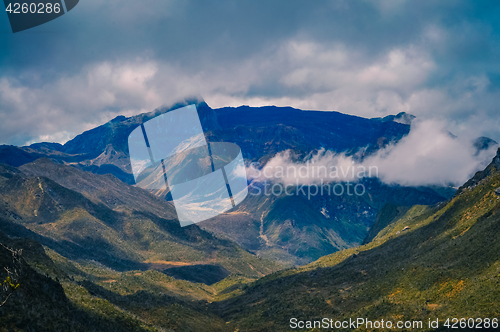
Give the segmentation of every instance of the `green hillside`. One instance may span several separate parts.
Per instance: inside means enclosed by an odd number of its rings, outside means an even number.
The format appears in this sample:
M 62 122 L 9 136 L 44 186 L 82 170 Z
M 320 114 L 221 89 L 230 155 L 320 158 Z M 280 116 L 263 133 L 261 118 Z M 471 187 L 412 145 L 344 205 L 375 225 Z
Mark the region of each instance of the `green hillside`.
M 193 225 L 182 229 L 176 220 L 172 206 L 141 189 L 132 187 L 109 175 L 97 175 L 41 159 L 20 169 L 0 164 L 0 242 L 2 250 L 0 273 L 22 265 L 22 272 L 11 279 L 16 289 L 5 283 L 0 304 L 6 299 L 5 305 L 0 308 L 0 331 L 230 331 L 225 322 L 211 311 L 208 303 L 240 292 L 241 285 L 278 269 L 280 265 L 256 257 L 229 240 L 221 240 Z M 19 257 L 12 257 L 12 252 L 20 253 Z M 6 280 L 5 272 L 0 278 Z
M 24 165 L 23 171 L 7 165 L 0 165 L 0 230 L 11 236 L 30 237 L 65 257 L 74 260 L 92 260 L 119 271 L 155 269 L 185 279 L 208 283 L 213 283 L 225 278 L 229 274 L 252 278 L 257 278 L 279 269 L 279 264 L 256 257 L 229 240 L 221 240 L 193 225 L 186 227 L 180 227 L 173 208 L 168 202 L 162 201 L 144 190 L 127 185 L 110 175 L 97 175 L 68 166 L 55 164 L 47 160 L 37 160 L 32 164 Z M 41 175 L 34 175 L 35 169 Z
M 102 125 L 84 132 L 62 145 L 55 143 L 38 143 L 22 147 L 0 145 L 0 162 L 17 167 L 28 176 L 48 178 L 66 188 L 80 193 L 97 205 L 101 204 L 116 211 L 120 210 L 141 212 L 145 210 L 167 220 L 177 219 L 171 205 L 166 212 L 158 198 L 145 199 L 147 194 L 130 186 L 124 190 L 117 179 L 129 184 L 135 183 L 131 167 L 127 142 L 129 134 L 139 125 L 161 114 L 191 104 L 196 105 L 207 142 L 232 142 L 238 145 L 246 162 L 260 162 L 262 166 L 279 153 L 290 152 L 296 162 L 303 162 L 322 149 L 337 153 L 371 155 L 391 142 L 395 143 L 407 135 L 410 129 L 409 123 L 401 123 L 399 117 L 410 117 L 405 113 L 382 118 L 369 119 L 335 112 L 304 111 L 288 107 L 228 107 L 213 109 L 198 97 L 180 101 L 173 105 L 131 117 L 119 116 Z M 455 190 L 447 187 L 408 187 L 385 184 L 374 178 L 360 180 L 366 186 L 366 193 L 363 197 L 344 195 L 317 195 L 311 198 L 299 193 L 293 197 L 271 197 L 267 196 L 249 197 L 231 212 L 199 224 L 201 228 L 220 237 L 229 239 L 259 257 L 272 260 L 284 266 L 294 266 L 308 264 L 327 254 L 361 244 L 365 238 L 379 210 L 389 201 L 397 205 L 432 204 L 446 200 Z M 98 174 L 108 174 L 114 176 L 100 177 L 84 176 L 64 165 L 71 165 L 76 169 Z M 164 198 L 167 193 L 161 190 L 155 193 Z M 47 162 L 47 158 L 63 165 L 57 165 Z M 488 141 L 481 142 L 482 146 L 488 146 Z
M 500 185 L 500 151 L 489 167 L 460 189 L 455 197 L 448 202 L 431 207 L 415 206 L 403 213 L 375 236 L 372 242 L 359 247 L 344 250 L 322 258 L 305 267 L 278 272 L 263 278 L 245 288 L 241 295 L 213 304 L 223 318 L 242 331 L 289 331 L 291 317 L 301 320 L 319 320 L 325 317 L 335 320 L 363 317 L 373 320 L 409 321 L 420 320 L 427 324 L 428 320 L 439 318 L 442 328 L 446 318 L 500 318 L 500 197 L 494 192 Z
M 101 299 L 93 298 L 82 288 L 73 283 L 73 288 L 82 294 L 78 301 L 69 299 L 67 295 L 67 287 L 62 288 L 61 283 L 67 285 L 70 279 L 62 270 L 58 269 L 45 254 L 43 248 L 35 242 L 27 240 L 11 240 L 0 233 L 0 280 L 2 284 L 0 288 L 0 331 L 119 331 L 158 331 L 154 327 L 119 309 L 107 301 Z M 39 268 L 34 269 L 26 261 L 24 257 Z M 39 269 L 43 266 L 51 274 L 46 273 Z M 92 305 L 92 310 L 82 304 Z M 3 282 L 7 279 L 8 283 Z

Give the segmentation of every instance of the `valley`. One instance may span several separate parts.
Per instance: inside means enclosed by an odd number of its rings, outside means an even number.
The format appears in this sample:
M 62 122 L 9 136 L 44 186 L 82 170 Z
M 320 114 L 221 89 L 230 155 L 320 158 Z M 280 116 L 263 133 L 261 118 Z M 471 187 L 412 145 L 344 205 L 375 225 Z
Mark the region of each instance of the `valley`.
M 124 138 L 133 126 L 163 109 L 152 114 L 129 118 L 122 117 L 79 136 L 64 146 L 43 143 L 28 147 L 1 147 L 0 152 L 0 239 L 2 246 L 2 265 L 16 267 L 11 280 L 19 284 L 19 289 L 4 288 L 7 301 L 0 308 L 2 325 L 14 330 L 23 325 L 43 330 L 42 326 L 74 331 L 85 331 L 85 322 L 90 321 L 97 330 L 124 331 L 289 331 L 291 318 L 314 321 L 323 317 L 339 320 L 355 317 L 418 320 L 455 315 L 470 317 L 476 315 L 497 316 L 499 280 L 498 216 L 499 198 L 495 191 L 500 185 L 500 156 L 456 191 L 446 187 L 408 187 L 385 184 L 373 177 L 359 180 L 368 189 L 364 195 L 316 195 L 308 198 L 293 187 L 293 195 L 270 195 L 250 193 L 236 208 L 199 224 L 182 227 L 177 222 L 175 209 L 166 192 L 150 192 L 131 185 Z M 201 116 L 211 141 L 231 139 L 246 148 L 246 160 L 265 162 L 277 152 L 292 148 L 300 152 L 324 147 L 321 142 L 330 142 L 328 148 L 358 153 L 362 143 L 375 151 L 382 131 L 396 141 L 405 135 L 405 124 L 365 118 L 359 123 L 376 127 L 359 145 L 353 136 L 337 146 L 324 138 L 325 133 L 312 133 L 300 123 L 277 124 L 277 130 L 273 132 L 273 115 L 266 119 L 269 125 L 262 129 L 259 120 L 269 109 L 244 109 L 249 116 L 230 117 L 245 122 L 245 126 L 218 120 L 234 109 L 213 110 L 201 104 Z M 326 116 L 340 117 L 356 127 L 358 119 L 336 114 L 317 114 L 319 121 Z M 237 132 L 253 130 L 253 143 L 241 138 Z M 282 112 L 306 112 L 279 108 L 276 117 L 284 118 Z M 94 140 L 103 133 L 107 136 L 99 141 Z M 262 145 L 254 152 L 252 143 Z M 293 143 L 300 131 L 303 138 Z M 288 130 L 297 132 L 289 137 Z

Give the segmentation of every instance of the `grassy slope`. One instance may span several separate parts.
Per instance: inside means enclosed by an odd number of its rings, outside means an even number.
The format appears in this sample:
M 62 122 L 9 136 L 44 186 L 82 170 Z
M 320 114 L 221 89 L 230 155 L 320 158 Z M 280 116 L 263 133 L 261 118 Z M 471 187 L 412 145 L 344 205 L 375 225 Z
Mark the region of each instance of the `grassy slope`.
M 496 170 L 473 188 L 462 190 L 460 195 L 446 205 L 434 207 L 416 206 L 408 210 L 401 218 L 387 226 L 367 245 L 334 253 L 304 267 L 275 273 L 248 286 L 244 284 L 248 279 L 234 275 L 212 286 L 177 280 L 155 271 L 135 271 L 119 272 L 92 261 L 71 261 L 46 247 L 50 258 L 25 250 L 30 262 L 40 273 L 59 279 L 70 302 L 67 307 L 94 324 L 111 325 L 118 331 L 132 327 L 138 330 L 151 329 L 163 329 L 179 331 L 231 331 L 238 327 L 242 331 L 273 331 L 288 330 L 288 321 L 292 316 L 300 319 L 362 317 L 373 319 L 422 319 L 451 316 L 460 317 L 499 316 L 498 305 L 500 282 L 499 243 L 497 239 L 500 230 L 498 212 L 500 201 L 493 192 L 500 184 L 500 175 Z
M 305 267 L 278 272 L 263 278 L 243 289 L 242 295 L 214 304 L 222 317 L 243 331 L 287 331 L 290 317 L 309 320 L 325 317 L 336 319 L 367 317 L 371 319 L 407 320 L 414 319 L 427 321 L 428 318 L 461 317 L 500 317 L 500 308 L 500 201 L 493 191 L 500 186 L 500 174 L 497 166 L 490 166 L 488 172 L 474 183 L 460 190 L 460 194 L 449 202 L 436 207 L 414 206 L 397 221 L 387 226 L 368 244 L 326 256 Z
M 23 249 L 25 257 L 37 275 L 44 276 L 58 291 L 65 302 L 49 300 L 39 308 L 36 303 L 45 302 L 33 288 L 30 292 L 32 299 L 24 304 L 9 300 L 9 305 L 20 306 L 34 305 L 28 318 L 22 313 L 14 312 L 3 321 L 21 331 L 32 329 L 39 330 L 52 319 L 60 330 L 83 330 L 85 322 L 97 330 L 122 331 L 126 330 L 225 331 L 227 327 L 224 321 L 209 310 L 208 303 L 218 297 L 217 293 L 230 286 L 222 296 L 226 297 L 241 290 L 241 285 L 278 269 L 278 264 L 257 258 L 231 241 L 218 239 L 194 226 L 182 228 L 171 219 L 176 216 L 161 202 L 155 202 L 148 193 L 125 185 L 112 177 L 95 175 L 41 160 L 35 166 L 54 179 L 21 172 L 15 168 L 0 164 L 0 227 L 13 237 L 29 237 L 44 244 L 45 250 L 34 240 L 21 239 L 13 240 L 3 236 L 3 241 Z M 231 273 L 229 277 L 212 286 L 175 279 L 155 270 L 167 267 L 209 263 L 221 265 Z M 21 286 L 29 284 L 29 277 L 21 281 Z M 75 191 L 62 186 L 72 184 Z M 45 312 L 50 307 L 54 309 L 53 314 Z M 33 310 L 40 311 L 35 316 Z M 203 274 L 203 268 L 197 272 Z
M 46 160 L 40 160 L 30 165 L 24 165 L 26 171 L 31 166 L 31 172 L 35 166 L 45 175 L 50 175 L 54 180 L 41 176 L 31 176 L 5 165 L 0 165 L 0 228 L 7 232 L 14 227 L 8 226 L 13 223 L 24 226 L 38 235 L 36 240 L 71 259 L 93 259 L 115 269 L 130 270 L 153 268 L 161 270 L 174 266 L 178 263 L 202 265 L 206 264 L 219 265 L 231 273 L 251 278 L 257 278 L 279 269 L 279 265 L 273 262 L 260 259 L 246 251 L 231 241 L 219 239 L 193 225 L 181 228 L 175 218 L 175 213 L 167 202 L 160 202 L 146 191 L 131 187 L 112 177 L 92 174 L 62 165 L 56 165 Z M 68 185 L 73 182 L 73 191 L 59 184 Z M 75 191 L 79 187 L 80 192 Z M 135 199 L 135 205 L 131 202 Z
M 498 316 L 500 283 L 499 240 L 500 225 L 498 212 L 500 201 L 493 191 L 500 185 L 500 173 L 491 167 L 487 176 L 460 190 L 461 194 L 445 205 L 436 207 L 416 206 L 385 228 L 368 244 L 326 256 L 307 266 L 275 273 L 247 286 L 243 285 L 249 278 L 236 275 L 239 267 L 232 276 L 212 286 L 179 281 L 154 271 L 133 271 L 119 272 L 92 261 L 72 261 L 47 248 L 52 264 L 41 255 L 30 257 L 31 264 L 40 271 L 60 280 L 66 295 L 77 310 L 103 324 L 134 324 L 139 329 L 165 328 L 182 331 L 219 331 L 239 329 L 243 331 L 274 331 L 287 330 L 289 317 L 305 319 L 321 318 L 368 317 L 372 319 L 423 319 L 450 316 L 461 317 Z M 31 205 L 28 209 L 18 209 L 19 215 L 12 215 L 12 208 L 3 210 L 10 219 L 33 218 Z M 87 223 L 98 211 L 82 209 L 88 213 L 84 219 Z M 37 183 L 33 182 L 28 197 L 37 196 Z M 241 269 L 248 269 L 248 263 L 243 259 Z M 57 209 L 57 205 L 45 204 L 44 207 Z M 111 227 L 101 219 L 93 217 L 107 227 Z M 233 263 L 238 261 L 237 255 L 229 258 Z M 34 207 L 43 206 L 33 200 Z M 39 227 L 35 221 L 32 227 Z
M 119 272 L 92 261 L 78 262 L 72 261 L 29 239 L 10 239 L 0 234 L 0 242 L 5 243 L 12 248 L 23 249 L 23 256 L 29 264 L 22 260 L 26 270 L 16 282 L 20 282 L 20 288 L 13 293 L 6 306 L 0 309 L 0 332 L 5 326 L 16 331 L 41 331 L 57 329 L 67 331 L 189 331 L 229 331 L 224 321 L 209 310 L 208 303 L 215 299 L 218 286 L 211 287 L 204 284 L 196 284 L 182 280 L 177 280 L 155 270 Z M 2 260 L 2 267 L 7 263 Z M 230 280 L 226 284 L 235 282 Z
M 16 267 L 15 284 L 20 285 L 14 290 L 7 290 L 12 294 L 6 299 L 4 288 L 0 292 L 2 296 L 1 302 L 6 301 L 0 308 L 0 331 L 139 331 L 158 331 L 155 327 L 118 308 L 108 301 L 98 298 L 94 298 L 86 292 L 79 290 L 81 295 L 77 302 L 67 298 L 68 292 L 61 286 L 60 279 L 64 285 L 69 283 L 68 276 L 60 269 L 46 256 L 42 247 L 34 241 L 22 239 L 12 240 L 7 238 L 0 233 L 0 264 L 2 268 L 0 272 L 0 281 L 5 279 L 6 267 L 11 271 Z M 11 247 L 17 250 L 22 249 L 22 255 L 13 255 Z M 76 284 L 72 283 L 73 288 L 79 288 Z M 31 262 L 29 266 L 24 258 Z

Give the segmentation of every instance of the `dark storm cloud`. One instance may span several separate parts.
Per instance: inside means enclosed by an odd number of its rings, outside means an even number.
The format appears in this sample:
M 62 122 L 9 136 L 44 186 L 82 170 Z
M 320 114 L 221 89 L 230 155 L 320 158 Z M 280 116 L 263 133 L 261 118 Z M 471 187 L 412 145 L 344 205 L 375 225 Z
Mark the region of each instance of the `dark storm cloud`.
M 118 114 L 128 115 L 149 110 L 187 95 L 201 94 L 211 106 L 277 104 L 312 109 L 333 110 L 370 117 L 406 111 L 426 119 L 436 117 L 449 122 L 450 130 L 471 135 L 487 134 L 498 140 L 497 127 L 500 123 L 498 112 L 500 79 L 499 6 L 495 2 L 417 1 L 170 1 L 85 0 L 69 13 L 47 24 L 16 34 L 10 34 L 6 15 L 0 15 L 0 116 L 0 142 L 22 144 L 31 140 L 65 140 L 84 130 L 108 120 Z
M 2 63 L 11 67 L 22 66 L 76 67 L 83 62 L 147 55 L 195 67 L 206 65 L 204 61 L 237 61 L 277 45 L 284 40 L 297 37 L 315 41 L 326 45 L 341 42 L 358 50 L 368 57 L 377 56 L 396 46 L 403 46 L 418 41 L 427 24 L 436 24 L 448 28 L 460 30 L 450 48 L 455 56 L 468 51 L 475 57 L 477 52 L 468 48 L 472 45 L 481 46 L 482 53 L 489 48 L 490 38 L 476 27 L 459 27 L 464 22 L 481 22 L 483 15 L 495 21 L 490 8 L 480 10 L 469 5 L 454 3 L 387 1 L 378 2 L 362 1 L 236 1 L 111 1 L 85 1 L 78 5 L 78 10 L 45 25 L 21 34 L 2 34 L 2 44 L 7 41 L 9 50 L 2 52 Z M 483 41 L 479 41 L 475 32 L 481 34 Z M 6 15 L 2 23 L 6 27 Z M 491 27 L 487 22 L 484 27 Z M 472 11 L 476 16 L 470 17 Z

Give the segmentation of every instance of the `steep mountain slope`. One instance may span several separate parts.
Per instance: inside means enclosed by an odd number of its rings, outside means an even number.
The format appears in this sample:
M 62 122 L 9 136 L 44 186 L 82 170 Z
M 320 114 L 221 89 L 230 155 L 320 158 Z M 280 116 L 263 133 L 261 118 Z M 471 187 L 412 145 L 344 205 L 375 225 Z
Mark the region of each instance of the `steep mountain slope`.
M 370 229 L 367 236 L 363 241 L 363 245 L 364 244 L 371 242 L 379 233 L 389 225 L 394 222 L 398 220 L 407 213 L 411 206 L 398 206 L 392 203 L 387 203 L 379 212 L 376 219 L 374 223 Z
M 68 258 L 94 260 L 118 270 L 130 270 L 154 268 L 163 271 L 175 267 L 171 273 L 186 278 L 191 277 L 198 281 L 213 282 L 223 279 L 228 273 L 256 278 L 280 268 L 277 264 L 257 258 L 230 241 L 218 239 L 194 225 L 181 228 L 170 203 L 156 198 L 144 190 L 129 186 L 109 175 L 97 175 L 68 166 L 55 164 L 47 160 L 38 160 L 32 165 L 24 165 L 26 173 L 6 165 L 0 165 L 0 229 L 12 236 L 28 236 Z M 68 189 L 60 184 L 78 188 L 80 192 Z M 47 176 L 33 176 L 35 171 Z M 181 267 L 188 271 L 179 275 Z M 189 272 L 194 266 L 196 273 Z
M 50 260 L 40 252 L 36 244 L 21 244 L 28 254 L 31 264 L 40 272 L 59 279 L 68 300 L 56 302 L 66 304 L 72 311 L 54 305 L 49 317 L 65 330 L 77 324 L 68 320 L 71 315 L 82 316 L 94 326 L 112 326 L 105 329 L 120 331 L 123 323 L 138 330 L 164 328 L 179 330 L 234 331 L 287 331 L 290 326 L 290 318 L 295 317 L 301 320 L 318 320 L 324 317 L 341 320 L 356 317 L 366 317 L 371 320 L 421 320 L 426 324 L 427 318 L 446 317 L 498 317 L 500 280 L 499 214 L 500 204 L 495 191 L 500 185 L 500 153 L 485 171 L 476 175 L 474 184 L 462 187 L 459 194 L 448 203 L 432 207 L 417 205 L 406 211 L 387 212 L 389 225 L 376 235 L 372 242 L 360 247 L 348 249 L 326 256 L 307 266 L 275 273 L 247 286 L 240 286 L 229 278 L 218 286 L 194 285 L 184 281 L 176 280 L 156 271 L 115 271 L 95 262 L 84 260 L 72 261 L 48 248 Z M 10 181 L 23 183 L 31 178 L 15 168 L 2 166 L 1 186 L 16 189 Z M 2 215 L 23 224 L 29 213 L 19 214 L 7 208 Z M 50 163 L 42 160 L 40 168 L 50 169 Z M 62 175 L 67 166 L 55 165 Z M 21 331 L 27 321 L 21 320 L 17 323 Z M 0 225 L 9 224 L 4 218 Z M 24 316 L 10 316 L 20 320 Z M 96 204 L 89 199 L 86 204 Z M 69 203 L 60 201 L 62 207 Z M 206 302 L 223 299 L 210 304 Z
M 60 279 L 67 278 L 52 262 L 45 254 L 42 247 L 36 243 L 25 240 L 11 240 L 0 233 L 0 280 L 4 281 L 7 277 L 17 286 L 14 290 L 12 286 L 5 285 L 0 292 L 0 331 L 121 331 L 155 331 L 157 330 L 130 315 L 122 312 L 105 301 L 94 301 L 95 306 L 93 311 L 84 310 L 67 298 L 58 278 L 53 279 L 44 273 L 36 272 L 22 257 L 30 257 L 32 261 L 40 263 L 53 271 L 57 270 Z
M 199 224 L 202 228 L 219 235 L 229 238 L 262 257 L 276 260 L 285 265 L 301 265 L 309 263 L 323 256 L 340 250 L 359 245 L 363 241 L 379 210 L 388 202 L 399 205 L 432 204 L 445 200 L 446 198 L 427 188 L 416 188 L 384 185 L 375 179 L 366 179 L 360 182 L 366 186 L 366 193 L 361 196 L 344 194 L 339 196 L 325 192 L 308 198 L 306 187 L 305 194 L 295 188 L 289 191 L 294 195 L 258 195 L 256 190 L 251 190 L 248 198 L 232 211 Z
M 61 256 L 49 249 L 45 249 L 35 241 L 23 238 L 10 239 L 0 232 L 0 265 L 9 269 L 15 289 L 0 290 L 0 331 L 201 331 L 231 331 L 224 321 L 209 310 L 207 301 L 214 300 L 218 288 L 175 279 L 155 270 L 118 272 L 91 261 L 77 263 Z M 4 281 L 6 270 L 1 269 L 0 275 Z M 3 303 L 4 296 L 9 294 L 9 298 Z
M 98 175 L 61 164 L 57 164 L 46 158 L 41 158 L 31 163 L 25 164 L 17 168 L 27 176 L 32 177 L 45 177 L 68 189 L 78 192 L 96 204 L 101 204 L 111 209 L 115 209 L 121 211 L 133 211 L 154 214 L 162 218 L 170 220 L 175 224 L 176 222 L 176 215 L 175 210 L 172 204 L 146 191 L 134 186 L 130 186 L 125 184 L 112 175 Z
M 126 183 L 134 184 L 128 153 L 127 137 L 139 125 L 153 118 L 170 110 L 182 107 L 193 103 L 197 104 L 198 114 L 204 130 L 208 131 L 220 129 L 216 114 L 205 102 L 198 99 L 189 99 L 167 107 L 163 107 L 150 112 L 131 117 L 119 116 L 102 125 L 78 135 L 63 145 L 52 143 L 35 143 L 28 147 L 0 146 L 0 162 L 14 166 L 20 166 L 40 158 L 49 158 L 62 163 L 68 163 L 78 168 L 98 174 L 112 174 Z
M 271 156 L 278 152 L 290 149 L 306 151 L 323 148 L 335 151 L 356 151 L 362 148 L 377 149 L 382 138 L 384 142 L 396 141 L 408 133 L 410 126 L 389 120 L 384 122 L 333 112 L 305 111 L 288 107 L 247 107 L 212 109 L 203 100 L 194 98 L 183 101 L 169 107 L 163 107 L 150 112 L 131 117 L 119 116 L 104 124 L 77 136 L 63 145 L 52 143 L 37 143 L 28 147 L 0 146 L 0 163 L 18 166 L 45 157 L 71 164 L 85 170 L 100 174 L 110 173 L 128 183 L 133 183 L 128 155 L 127 137 L 139 125 L 160 114 L 191 104 L 196 104 L 201 123 L 209 141 L 227 141 L 237 143 L 242 149 L 244 158 L 254 160 Z
M 474 318 L 476 325 L 481 320 L 483 329 L 487 317 L 491 328 L 492 318 L 500 318 L 500 198 L 495 190 L 500 186 L 500 149 L 492 163 L 459 190 L 458 194 L 449 202 L 431 207 L 415 206 L 387 226 L 368 244 L 326 256 L 303 268 L 283 271 L 263 278 L 247 287 L 243 294 L 214 305 L 225 320 L 244 331 L 288 331 L 292 317 L 302 320 L 320 320 L 325 318 L 342 321 L 359 317 L 374 321 L 422 321 L 424 330 L 429 319 L 440 319 L 439 329 L 443 329 L 447 318 Z M 359 326 L 359 330 L 366 330 L 368 326 Z

